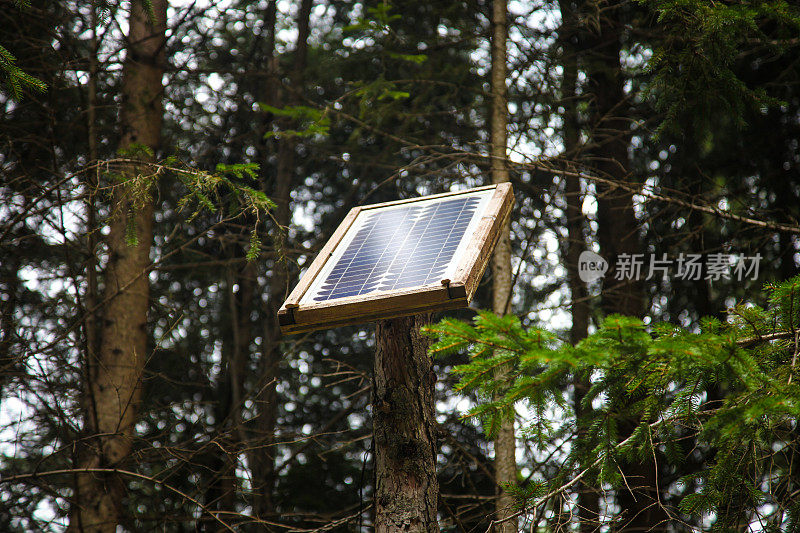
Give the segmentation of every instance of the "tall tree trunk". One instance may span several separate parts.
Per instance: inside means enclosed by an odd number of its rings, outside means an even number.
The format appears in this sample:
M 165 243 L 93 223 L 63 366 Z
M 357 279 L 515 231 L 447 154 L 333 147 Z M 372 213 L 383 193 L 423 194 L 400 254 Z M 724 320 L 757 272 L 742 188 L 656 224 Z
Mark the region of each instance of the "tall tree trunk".
M 255 423 L 255 438 L 259 445 L 252 446 L 253 479 L 255 483 L 253 504 L 255 516 L 263 516 L 273 510 L 272 493 L 275 482 L 274 465 L 275 451 L 272 447 L 277 419 L 277 395 L 278 363 L 283 355 L 280 347 L 281 335 L 277 318 L 277 312 L 285 297 L 289 281 L 286 263 L 280 256 L 285 248 L 284 231 L 291 221 L 290 194 L 295 173 L 295 158 L 297 142 L 294 137 L 285 137 L 278 140 L 278 154 L 275 178 L 271 187 L 264 185 L 277 207 L 272 215 L 277 225 L 273 234 L 275 257 L 269 279 L 268 317 L 265 326 L 263 353 L 259 367 L 260 378 L 256 400 L 258 414 Z M 314 0 L 301 0 L 297 22 L 298 32 L 292 69 L 289 78 L 293 84 L 284 101 L 291 105 L 301 102 L 304 87 L 311 13 Z M 281 106 L 280 95 L 277 89 L 279 76 L 273 61 L 270 66 L 272 86 L 266 94 L 272 106 Z M 270 46 L 274 54 L 275 6 L 272 2 L 268 8 L 267 19 L 272 28 Z M 282 127 L 288 129 L 290 124 L 282 122 Z
M 507 101 L 506 74 L 508 21 L 506 0 L 494 0 L 492 16 L 491 62 L 491 118 L 490 135 L 491 175 L 492 183 L 501 183 L 509 181 L 507 162 Z M 515 484 L 517 475 L 516 458 L 516 445 L 514 431 L 514 419 L 502 423 L 494 442 L 495 483 L 497 488 L 496 513 L 496 520 L 505 520 L 498 524 L 496 531 L 503 533 L 514 533 L 517 528 L 516 520 L 508 518 L 513 514 L 514 501 L 512 495 L 505 487 L 509 484 Z M 510 219 L 502 229 L 492 260 L 493 288 L 493 312 L 502 315 L 506 314 L 510 305 L 512 287 L 510 231 Z M 497 377 L 502 380 L 502 372 Z
M 86 270 L 86 291 L 83 303 L 85 316 L 83 325 L 85 340 L 85 370 L 92 368 L 92 362 L 96 361 L 99 348 L 99 336 L 97 318 L 98 290 L 97 267 L 97 253 L 98 237 L 97 214 L 95 195 L 99 187 L 97 180 L 98 172 L 90 169 L 84 177 L 84 183 L 88 194 L 85 202 L 86 216 L 87 253 Z M 87 130 L 88 138 L 89 159 L 91 164 L 98 164 L 97 102 L 98 46 L 97 32 L 98 18 L 96 2 L 91 2 L 91 21 L 92 27 L 89 77 L 88 82 Z M 84 393 L 86 397 L 90 396 L 89 388 L 89 375 L 84 375 Z
M 252 337 L 252 314 L 257 283 L 257 271 L 256 262 L 247 262 L 240 272 L 234 273 L 232 267 L 228 268 L 226 301 L 228 305 L 229 328 L 223 336 L 221 370 L 216 391 L 216 401 L 214 405 L 215 436 L 218 446 L 214 447 L 210 459 L 209 471 L 212 475 L 205 493 L 206 506 L 216 511 L 235 512 L 237 489 L 236 471 L 239 453 L 250 448 L 243 423 L 244 393 Z M 204 524 L 207 531 L 227 531 L 227 527 L 217 522 L 209 521 Z
M 2 407 L 4 392 L 9 380 L 16 372 L 18 366 L 17 362 L 18 354 L 16 348 L 18 338 L 16 328 L 17 324 L 16 317 L 20 284 L 19 272 L 21 264 L 20 256 L 10 250 L 4 256 L 3 261 L 0 265 L 0 407 Z
M 84 468 L 115 468 L 121 466 L 131 453 L 134 428 L 141 399 L 141 378 L 147 355 L 147 318 L 149 291 L 147 272 L 153 227 L 153 201 L 148 191 L 133 195 L 128 181 L 114 186 L 113 202 L 108 241 L 109 259 L 105 275 L 105 306 L 103 310 L 97 361 L 90 361 L 88 410 L 85 422 L 86 433 L 92 437 L 79 465 Z M 128 49 L 123 72 L 120 149 L 132 149 L 143 145 L 154 151 L 159 147 L 162 117 L 162 84 L 167 0 L 152 0 L 152 13 L 147 13 L 142 3 L 132 2 L 129 25 Z M 124 482 L 118 475 L 94 472 L 78 475 L 68 531 L 97 532 L 114 532 L 120 519 Z M 147 173 L 148 169 L 134 164 L 125 174 L 127 181 Z M 130 245 L 127 238 L 131 224 L 135 229 L 137 244 Z
M 438 482 L 436 475 L 436 458 L 437 454 L 434 385 L 436 379 L 428 353 L 429 339 L 420 333 L 420 327 L 430 323 L 430 313 L 380 321 L 376 325 L 376 350 L 373 389 L 373 427 L 375 443 L 375 533 L 433 533 L 439 531 L 437 520 Z
M 565 260 L 571 299 L 572 324 L 570 334 L 570 341 L 574 346 L 588 335 L 590 312 L 587 287 L 578 274 L 580 253 L 587 247 L 585 237 L 586 221 L 582 209 L 581 181 L 577 176 L 565 176 L 566 222 L 568 240 Z M 571 167 L 576 168 L 580 157 L 580 125 L 577 102 L 578 58 L 577 36 L 578 24 L 577 7 L 572 0 L 560 0 L 561 24 L 560 36 L 563 56 L 562 60 L 563 74 L 561 91 L 562 105 L 565 110 L 563 116 L 563 134 L 565 158 L 572 162 Z M 599 494 L 589 485 L 581 480 L 576 486 L 577 497 L 576 502 L 581 533 L 588 533 L 599 529 Z M 574 411 L 577 424 L 578 441 L 585 434 L 587 429 L 582 421 L 587 413 L 582 402 L 590 386 L 589 375 L 575 375 L 573 379 L 574 397 Z
M 268 291 L 267 316 L 264 322 L 261 357 L 258 362 L 256 386 L 254 396 L 256 414 L 249 437 L 251 441 L 248 456 L 251 471 L 253 515 L 263 520 L 273 509 L 273 494 L 275 479 L 275 451 L 273 447 L 278 408 L 276 385 L 278 374 L 278 362 L 281 356 L 279 348 L 280 331 L 278 327 L 275 286 L 283 283 L 285 269 L 273 258 L 272 270 L 268 272 Z M 280 80 L 275 53 L 275 37 L 277 17 L 277 0 L 270 0 L 264 12 L 264 26 L 267 31 L 266 67 L 268 75 L 261 97 L 268 105 L 279 107 Z M 268 194 L 275 192 L 276 187 L 267 181 L 267 171 L 273 146 L 264 137 L 269 130 L 272 121 L 270 116 L 264 122 L 259 143 L 259 159 L 261 166 L 261 188 Z M 273 198 L 281 212 L 272 214 L 282 226 L 289 221 L 281 219 L 288 211 L 288 196 L 284 199 Z
M 629 179 L 628 149 L 630 141 L 630 120 L 627 101 L 623 89 L 623 79 L 620 63 L 622 23 L 619 19 L 620 1 L 613 1 L 603 10 L 595 11 L 596 20 L 589 24 L 592 28 L 584 32 L 583 36 L 586 41 L 583 54 L 587 72 L 587 88 L 592 105 L 591 167 L 603 177 L 624 182 Z M 598 215 L 598 237 L 602 255 L 610 263 L 611 270 L 605 279 L 602 296 L 602 306 L 606 314 L 619 313 L 640 317 L 644 311 L 644 295 L 641 281 L 635 279 L 618 282 L 613 279 L 614 265 L 621 254 L 641 253 L 637 223 L 634 213 L 631 193 L 603 184 L 597 184 Z
M 594 19 L 586 23 L 590 28 L 583 33 L 587 41 L 584 50 L 589 96 L 592 100 L 592 119 L 593 135 L 591 141 L 594 170 L 604 177 L 619 181 L 629 181 L 628 149 L 630 141 L 630 125 L 629 106 L 623 90 L 624 81 L 620 61 L 623 24 L 619 15 L 624 3 L 616 0 L 594 11 Z M 598 215 L 598 237 L 602 255 L 612 266 L 604 281 L 601 303 L 605 315 L 615 313 L 641 317 L 645 311 L 645 296 L 642 282 L 637 279 L 619 281 L 614 279 L 614 267 L 622 254 L 642 254 L 633 206 L 632 194 L 603 184 L 597 184 Z M 626 484 L 617 491 L 617 501 L 622 513 L 617 522 L 617 529 L 625 531 L 645 531 L 665 528 L 667 517 L 660 505 L 658 496 L 657 469 L 651 456 L 641 461 L 623 463 L 621 467 Z M 628 437 L 638 423 L 637 419 L 620 420 L 620 438 Z M 619 399 L 623 410 L 635 398 Z

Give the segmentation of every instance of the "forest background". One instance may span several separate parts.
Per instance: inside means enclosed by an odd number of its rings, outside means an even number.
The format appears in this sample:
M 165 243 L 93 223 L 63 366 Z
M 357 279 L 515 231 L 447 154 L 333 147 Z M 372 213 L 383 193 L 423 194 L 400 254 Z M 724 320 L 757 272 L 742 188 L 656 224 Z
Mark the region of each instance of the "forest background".
M 495 269 L 488 272 L 471 309 L 447 314 L 468 321 L 433 328 L 445 340 L 461 331 L 463 342 L 435 358 L 438 433 L 439 525 L 445 530 L 792 530 L 800 520 L 800 436 L 797 379 L 798 280 L 768 292 L 762 287 L 796 277 L 800 263 L 800 9 L 787 1 L 622 0 L 375 2 L 236 0 L 221 2 L 0 0 L 0 106 L 0 529 L 10 531 L 149 531 L 356 531 L 372 527 L 374 482 L 370 398 L 374 344 L 372 324 L 281 338 L 274 313 L 302 271 L 352 206 L 482 185 L 505 173 L 517 192 L 510 228 L 510 295 L 499 310 L 506 321 L 486 315 L 470 330 L 477 309 L 497 309 Z M 498 427 L 507 427 L 516 417 L 516 482 L 503 486 L 493 462 Z M 700 253 L 698 277 L 644 274 L 651 258 L 676 261 Z M 587 249 L 599 253 L 613 268 L 603 279 L 584 282 L 578 272 L 579 254 Z M 646 263 L 640 279 L 616 279 L 618 260 L 640 253 Z M 496 363 L 479 346 L 494 337 L 509 375 L 485 372 Z M 737 277 L 736 259 L 759 257 L 759 271 Z M 657 434 L 655 420 L 677 420 L 668 434 Z M 667 365 L 644 364 L 664 352 L 672 355 Z M 712 436 L 704 433 L 707 418 L 720 414 Z M 715 274 L 708 268 L 720 259 L 729 267 Z M 503 495 L 514 493 L 514 503 L 498 507 Z

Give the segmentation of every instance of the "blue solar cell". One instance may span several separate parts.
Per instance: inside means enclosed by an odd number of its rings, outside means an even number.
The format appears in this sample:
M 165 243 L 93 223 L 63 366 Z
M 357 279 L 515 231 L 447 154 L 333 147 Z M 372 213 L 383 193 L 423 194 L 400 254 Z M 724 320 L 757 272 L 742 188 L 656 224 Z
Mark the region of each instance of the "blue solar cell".
M 465 196 L 439 201 L 426 206 L 412 205 L 401 209 L 377 210 L 367 215 L 366 219 L 325 279 L 313 299 L 317 302 L 364 294 L 378 290 L 384 291 L 425 285 L 438 282 L 444 274 L 480 202 L 478 198 Z

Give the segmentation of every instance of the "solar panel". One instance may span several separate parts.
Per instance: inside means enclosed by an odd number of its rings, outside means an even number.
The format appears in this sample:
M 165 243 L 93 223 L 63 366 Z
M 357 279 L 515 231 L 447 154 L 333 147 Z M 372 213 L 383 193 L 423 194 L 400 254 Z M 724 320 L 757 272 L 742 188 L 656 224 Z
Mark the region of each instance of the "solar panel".
M 481 202 L 481 196 L 464 196 L 432 202 L 425 207 L 409 203 L 401 209 L 378 211 L 365 215 L 365 221 L 312 298 L 316 302 L 379 291 L 386 291 L 435 283 L 439 284 Z
M 282 328 L 287 333 L 340 324 L 467 305 L 474 289 L 467 291 L 464 283 L 468 274 L 473 274 L 477 263 L 482 274 L 488 255 L 483 248 L 492 247 L 496 239 L 492 230 L 508 213 L 513 199 L 510 186 L 491 186 L 461 192 L 361 207 L 352 211 L 302 278 L 279 312 Z M 470 247 L 481 256 L 465 258 L 469 253 Z

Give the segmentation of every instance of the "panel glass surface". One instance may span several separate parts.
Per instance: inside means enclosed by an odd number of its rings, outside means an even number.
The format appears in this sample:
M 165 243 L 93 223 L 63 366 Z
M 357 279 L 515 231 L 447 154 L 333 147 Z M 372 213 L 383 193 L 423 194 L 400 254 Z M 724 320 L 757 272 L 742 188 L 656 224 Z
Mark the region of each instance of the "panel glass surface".
M 328 268 L 324 269 L 304 299 L 311 303 L 320 303 L 341 298 L 362 295 L 379 291 L 390 291 L 439 284 L 453 267 L 465 237 L 476 224 L 492 190 L 371 209 L 362 211 L 332 257 Z

